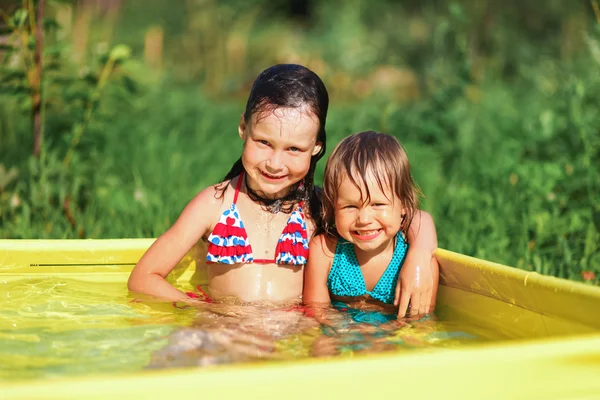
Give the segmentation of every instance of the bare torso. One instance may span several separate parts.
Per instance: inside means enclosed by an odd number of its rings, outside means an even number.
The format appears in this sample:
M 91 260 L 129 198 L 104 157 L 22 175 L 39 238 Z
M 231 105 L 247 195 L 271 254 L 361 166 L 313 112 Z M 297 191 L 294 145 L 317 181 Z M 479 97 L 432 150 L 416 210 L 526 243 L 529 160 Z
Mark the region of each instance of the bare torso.
M 234 296 L 243 301 L 301 302 L 303 271 L 303 267 L 291 267 L 272 264 L 240 264 L 236 265 L 214 264 L 207 264 L 207 273 L 209 280 L 209 293 L 214 297 Z
M 283 265 L 272 263 L 227 264 L 205 263 L 207 247 L 203 245 L 199 255 L 199 268 L 206 268 L 209 284 L 208 289 L 211 296 L 216 298 L 233 296 L 242 301 L 300 302 L 303 284 L 303 266 Z M 254 259 L 273 259 L 277 242 L 288 220 L 290 215 L 282 212 L 275 214 L 265 213 L 254 203 L 247 198 L 245 194 L 240 193 L 237 203 L 240 216 L 244 224 L 253 253 Z M 223 204 L 211 227 L 211 232 L 223 211 L 230 207 L 233 202 L 233 189 L 230 185 L 225 194 Z M 308 233 L 310 239 L 313 224 L 307 221 Z

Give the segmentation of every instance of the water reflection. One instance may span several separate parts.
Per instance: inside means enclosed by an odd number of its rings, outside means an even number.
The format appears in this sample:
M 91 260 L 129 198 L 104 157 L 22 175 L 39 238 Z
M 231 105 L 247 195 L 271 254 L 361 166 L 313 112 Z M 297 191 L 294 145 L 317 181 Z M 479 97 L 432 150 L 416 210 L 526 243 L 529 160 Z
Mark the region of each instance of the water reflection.
M 463 330 L 457 330 L 458 326 L 439 321 L 434 314 L 417 320 L 397 320 L 394 310 L 365 302 L 351 303 L 336 302 L 329 308 L 311 309 L 301 306 L 274 307 L 266 305 L 207 304 L 198 307 L 197 317 L 191 326 L 176 331 L 169 336 L 168 345 L 153 354 L 148 368 L 161 368 L 199 366 L 263 360 L 287 360 L 311 357 L 324 357 L 408 350 L 418 348 L 449 347 L 485 339 Z

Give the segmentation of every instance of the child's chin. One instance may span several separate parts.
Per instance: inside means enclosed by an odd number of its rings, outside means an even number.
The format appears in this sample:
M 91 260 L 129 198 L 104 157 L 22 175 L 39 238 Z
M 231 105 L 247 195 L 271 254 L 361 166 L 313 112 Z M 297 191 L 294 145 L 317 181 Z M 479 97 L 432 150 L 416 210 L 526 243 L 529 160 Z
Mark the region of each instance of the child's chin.
M 379 237 L 372 240 L 358 240 L 355 238 L 351 241 L 355 247 L 364 252 L 379 251 L 383 248 L 381 247 L 387 242 L 380 240 Z
M 360 243 L 354 245 L 362 251 L 372 251 L 377 249 L 378 248 L 375 244 L 367 243 Z

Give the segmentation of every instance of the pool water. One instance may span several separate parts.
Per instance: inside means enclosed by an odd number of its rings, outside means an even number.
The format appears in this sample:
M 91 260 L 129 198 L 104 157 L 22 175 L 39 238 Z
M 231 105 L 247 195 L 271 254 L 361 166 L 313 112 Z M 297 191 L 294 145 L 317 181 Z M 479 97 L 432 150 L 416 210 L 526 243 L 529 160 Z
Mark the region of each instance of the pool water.
M 41 379 L 70 376 L 124 373 L 150 369 L 208 366 L 242 362 L 279 361 L 311 357 L 343 357 L 372 352 L 424 351 L 508 339 L 497 332 L 468 319 L 456 319 L 455 313 L 439 306 L 435 314 L 419 320 L 399 323 L 391 315 L 370 307 L 366 310 L 356 305 L 337 304 L 326 312 L 327 318 L 319 322 L 299 306 L 208 304 L 197 307 L 176 308 L 170 303 L 141 300 L 128 293 L 124 281 L 94 282 L 58 276 L 15 280 L 0 283 L 0 380 L 7 381 Z M 194 290 L 190 287 L 179 286 L 184 291 Z

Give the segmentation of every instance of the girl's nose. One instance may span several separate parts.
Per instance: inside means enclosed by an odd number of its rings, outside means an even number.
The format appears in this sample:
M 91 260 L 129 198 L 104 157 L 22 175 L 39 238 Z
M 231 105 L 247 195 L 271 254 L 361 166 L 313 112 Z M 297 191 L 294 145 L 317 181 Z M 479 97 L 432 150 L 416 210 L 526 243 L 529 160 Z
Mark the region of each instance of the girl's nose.
M 277 151 L 273 151 L 270 155 L 270 156 L 267 160 L 267 166 L 272 170 L 279 171 L 282 167 L 282 160 L 281 153 Z
M 371 222 L 373 218 L 372 217 L 372 213 L 370 209 L 370 207 L 364 207 L 359 210 L 358 217 L 358 222 L 361 224 L 367 224 Z

